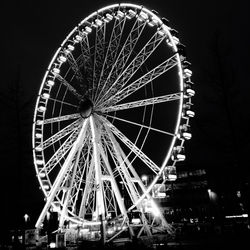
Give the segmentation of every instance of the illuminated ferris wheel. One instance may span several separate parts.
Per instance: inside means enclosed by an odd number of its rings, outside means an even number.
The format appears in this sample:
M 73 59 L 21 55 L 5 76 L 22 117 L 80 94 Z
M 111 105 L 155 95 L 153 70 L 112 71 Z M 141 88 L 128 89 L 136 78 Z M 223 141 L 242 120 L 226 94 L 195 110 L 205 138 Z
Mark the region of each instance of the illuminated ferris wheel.
M 81 21 L 69 34 L 53 56 L 42 82 L 36 104 L 33 127 L 33 155 L 38 180 L 45 197 L 45 204 L 36 225 L 37 228 L 41 227 L 47 212 L 51 209 L 59 213 L 59 229 L 65 225 L 65 221 L 78 226 L 100 225 L 100 231 L 104 232 L 106 241 L 112 240 L 122 232 L 127 230 L 131 234 L 137 237 L 144 234 L 150 235 L 159 230 L 172 231 L 151 195 L 153 188 L 158 181 L 175 176 L 175 165 L 177 161 L 184 160 L 183 147 L 184 140 L 192 138 L 189 129 L 189 119 L 194 116 L 191 99 L 194 94 L 191 79 L 192 72 L 188 69 L 189 64 L 183 52 L 183 46 L 177 37 L 177 31 L 169 27 L 167 19 L 160 17 L 157 12 L 135 4 L 114 4 L 96 11 Z M 141 177 L 145 174 L 151 177 L 146 184 Z M 137 218 L 133 215 L 137 212 Z

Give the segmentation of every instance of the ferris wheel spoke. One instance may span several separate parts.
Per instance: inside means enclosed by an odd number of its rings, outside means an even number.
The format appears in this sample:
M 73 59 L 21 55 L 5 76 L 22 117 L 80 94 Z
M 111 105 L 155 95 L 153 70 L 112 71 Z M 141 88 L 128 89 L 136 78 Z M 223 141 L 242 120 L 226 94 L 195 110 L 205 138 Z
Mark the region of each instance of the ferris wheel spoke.
M 108 76 L 106 80 L 101 84 L 102 88 L 99 92 L 99 94 L 96 100 L 99 104 L 99 99 L 102 95 L 104 92 L 105 94 L 112 84 L 117 78 L 126 65 L 128 60 L 132 53 L 136 44 L 140 37 L 143 30 L 146 25 L 146 22 L 142 22 L 137 19 L 136 20 L 130 32 L 116 60 L 113 64 Z
M 71 106 L 72 107 L 76 108 L 79 106 L 75 105 L 74 105 L 70 103 L 60 100 L 53 98 L 50 97 L 49 100 L 59 103 L 63 105 Z
M 150 98 L 142 100 L 132 102 L 124 103 L 119 105 L 111 106 L 99 109 L 96 110 L 99 111 L 103 113 L 106 113 L 115 111 L 128 109 L 140 107 L 162 103 L 176 100 L 180 100 L 181 96 L 181 93 L 175 93 L 173 94 L 165 95 L 157 97 Z
M 84 173 L 85 173 L 87 166 L 87 165 L 83 163 L 79 165 L 78 166 L 77 179 L 74 186 L 74 191 L 75 189 L 73 197 L 74 201 L 72 201 L 72 206 L 75 211 L 77 206 L 76 206 L 81 189 L 81 186 L 83 182 Z
M 126 210 L 124 206 L 124 203 L 122 202 L 122 198 L 118 187 L 113 174 L 112 169 L 109 162 L 107 155 L 104 151 L 103 147 L 100 147 L 100 153 L 107 169 L 107 173 L 109 178 L 107 179 L 110 181 L 112 188 L 110 191 L 111 191 L 111 193 L 113 188 L 114 192 L 119 208 L 123 215 L 124 214 L 127 218 Z M 112 201 L 110 198 L 109 203 L 112 205 Z M 104 198 L 109 199 L 109 197 L 108 197 L 107 196 Z M 113 202 L 115 205 L 115 201 L 114 201 Z M 112 196 L 113 200 L 114 200 L 114 196 L 113 198 Z M 109 210 L 107 207 L 107 211 Z M 116 210 L 115 208 L 114 210 Z
M 114 63 L 117 56 L 118 51 L 125 24 L 126 19 L 124 16 L 123 18 L 115 19 L 115 23 L 114 24 L 106 53 L 102 67 L 101 73 L 99 79 L 96 90 L 95 89 L 94 101 L 96 98 L 96 96 L 99 90 L 99 86 L 102 86 L 109 73 L 111 68 Z
M 74 87 L 64 78 L 61 75 L 57 74 L 55 75 L 58 80 L 67 88 L 70 92 L 71 93 L 76 97 L 77 97 L 78 100 L 81 100 L 82 99 L 82 95 L 80 95 Z
M 93 70 L 92 90 L 92 99 L 93 101 L 95 91 L 96 91 L 98 80 L 100 76 L 102 67 L 103 66 L 103 62 L 105 55 L 105 37 L 106 23 L 104 22 L 101 26 L 97 26 L 96 30 L 95 43 L 94 57 Z
M 159 65 L 132 83 L 126 87 L 122 89 L 112 96 L 105 102 L 101 105 L 108 106 L 114 104 L 122 100 L 138 90 L 150 82 L 177 65 L 178 63 L 176 55 L 173 55 L 173 56 L 169 58 Z
M 111 123 L 106 119 L 104 118 L 102 118 L 105 125 L 105 126 L 107 125 L 114 134 L 137 156 L 155 173 L 156 173 L 161 169 L 148 157 L 132 142 L 120 131 Z
M 79 130 L 75 130 L 65 141 L 51 157 L 47 162 L 44 167 L 44 168 L 41 169 L 41 172 L 45 170 L 46 170 L 47 174 L 49 174 L 57 165 L 65 156 L 69 151 L 73 145 L 78 136 Z
M 89 163 L 88 167 L 88 171 L 85 176 L 85 186 L 83 192 L 82 198 L 81 200 L 81 204 L 78 216 L 84 219 L 86 211 L 86 209 L 87 211 L 89 206 L 91 210 L 93 209 L 92 206 L 92 202 L 88 202 L 88 198 L 90 197 L 90 193 L 93 191 L 94 173 L 94 162 L 92 157 L 91 160 L 87 163 Z
M 57 193 L 67 173 L 70 169 L 72 165 L 72 162 L 75 156 L 75 155 L 82 146 L 82 144 L 86 131 L 87 126 L 88 124 L 88 120 L 85 120 L 76 140 L 75 140 L 71 149 L 67 157 L 64 162 L 64 163 L 57 176 L 54 182 L 51 190 L 48 196 L 47 195 L 46 203 L 40 215 L 36 224 L 36 227 L 40 227 L 41 224 Z
M 98 103 L 105 101 L 111 97 L 115 93 L 119 90 L 123 88 L 129 80 L 137 71 L 158 46 L 166 37 L 166 35 L 160 35 L 157 31 L 135 57 L 127 67 L 123 70 L 115 81 L 106 92 L 102 97 Z
M 124 185 L 129 195 L 132 202 L 134 203 L 137 201 L 139 197 L 139 193 L 135 186 L 134 180 L 135 180 L 131 174 L 128 170 L 128 162 L 126 158 L 127 157 L 123 157 L 122 150 L 119 145 L 119 144 L 107 126 L 106 128 L 108 139 L 111 143 L 109 148 L 111 151 L 113 156 L 117 163 L 116 162 L 116 167 Z
M 62 129 L 55 134 L 44 141 L 37 147 L 39 147 L 44 150 L 45 149 L 49 147 L 59 140 L 60 140 L 67 135 L 74 132 L 75 131 L 79 129 L 79 126 L 81 119 L 79 119 L 75 121 Z
M 82 38 L 82 41 L 80 42 L 81 50 L 81 57 L 82 59 L 79 66 L 81 70 L 83 67 L 83 69 L 85 73 L 87 82 L 90 83 L 92 82 L 93 68 L 93 63 L 91 59 L 90 47 L 89 43 L 88 36 L 80 32 L 81 33 L 79 33 Z
M 95 121 L 92 115 L 89 119 L 90 120 L 90 124 L 92 139 L 93 150 L 93 154 L 95 173 L 96 194 L 96 211 L 98 216 L 102 216 L 102 219 L 104 219 L 105 213 L 105 208 L 103 203 L 104 199 L 104 189 L 102 179 L 102 175 L 100 159 L 100 151 L 97 149 L 99 148 L 98 145 L 100 142 L 100 135 L 97 131 L 97 129 Z
M 72 170 L 70 171 L 69 172 L 67 180 L 66 191 L 66 196 L 63 202 L 59 223 L 59 227 L 62 228 L 63 225 L 65 220 L 68 213 L 67 212 L 69 206 L 72 198 L 72 191 L 76 176 L 77 170 L 77 164 L 78 166 L 81 151 L 80 151 L 78 147 L 77 151 L 78 150 L 75 155 L 76 155 L 74 162 L 72 165 Z M 72 172 L 71 174 L 69 173 Z
M 83 77 L 79 66 L 77 62 L 71 52 L 67 54 L 67 61 L 69 64 L 71 68 L 74 72 L 76 76 L 76 77 L 79 81 L 83 81 Z
M 76 114 L 62 115 L 64 116 L 55 117 L 46 119 L 41 123 L 46 124 L 50 124 L 55 122 L 68 121 L 68 120 L 80 118 L 82 116 L 78 113 L 74 113 Z
M 159 133 L 160 133 L 174 137 L 177 136 L 177 135 L 163 130 L 155 128 L 151 126 L 149 126 L 142 124 L 134 122 L 120 118 L 116 117 L 117 116 L 107 115 L 106 113 L 106 116 L 111 118 L 114 119 L 127 123 L 143 128 L 149 129 L 150 130 L 155 131 Z

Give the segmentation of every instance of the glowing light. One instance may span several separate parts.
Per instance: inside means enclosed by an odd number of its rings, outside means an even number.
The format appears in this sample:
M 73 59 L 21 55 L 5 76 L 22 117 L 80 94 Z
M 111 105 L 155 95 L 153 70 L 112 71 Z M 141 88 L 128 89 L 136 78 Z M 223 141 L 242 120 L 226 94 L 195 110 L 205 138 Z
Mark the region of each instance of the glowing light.
M 152 211 L 151 209 L 153 215 L 157 217 L 160 215 L 160 211 L 157 205 L 152 201 L 151 200 L 151 205 L 152 209 L 151 207 Z
M 187 90 L 186 88 L 186 93 L 188 97 L 193 97 L 195 95 L 195 91 L 193 89 L 189 88 Z
M 176 167 L 174 166 L 166 166 L 165 171 L 166 178 L 170 181 L 175 181 L 177 178 Z
M 192 138 L 192 134 L 188 132 L 184 132 L 182 133 L 183 137 L 187 140 L 190 140 Z
M 82 36 L 78 35 L 76 35 L 75 39 L 80 42 L 81 40 L 82 42 Z
M 138 17 L 139 22 L 140 21 L 147 20 L 148 18 L 148 16 L 145 12 L 141 11 Z
M 157 198 L 165 198 L 166 197 L 166 193 L 160 192 L 159 192 L 154 196 Z
M 42 151 L 42 147 L 38 146 L 35 148 L 36 151 L 41 152 Z
M 226 218 L 248 218 L 248 214 L 243 214 L 239 215 L 230 215 L 224 217 Z
M 43 172 L 42 172 L 38 174 L 40 175 L 39 176 L 42 178 L 43 178 L 47 175 Z
M 185 78 L 193 76 L 192 75 L 192 71 L 188 69 L 184 69 L 183 74 L 184 79 Z
M 62 56 L 59 56 L 58 60 L 61 64 L 62 63 L 66 62 L 67 58 L 65 56 L 61 55 Z
M 56 68 L 53 68 L 52 72 L 53 70 L 53 73 L 58 74 L 60 73 L 60 69 Z
M 47 85 L 51 87 L 54 86 L 54 81 L 52 80 L 48 80 L 47 83 Z
M 153 18 L 147 23 L 152 27 L 158 24 L 158 20 L 154 18 Z
M 116 18 L 119 19 L 123 17 L 124 17 L 125 13 L 121 12 L 123 11 L 118 10 L 117 13 Z
M 43 123 L 43 121 L 41 120 L 37 120 L 36 123 L 38 125 L 42 125 Z
M 101 26 L 103 22 L 99 19 L 96 19 L 95 22 L 97 26 Z
M 46 184 L 43 186 L 45 190 L 49 190 L 50 186 L 47 184 Z
M 173 41 L 176 45 L 180 43 L 180 40 L 175 36 L 172 37 Z
M 42 160 L 36 160 L 36 164 L 39 165 L 43 165 L 44 163 L 44 161 Z
M 207 190 L 210 200 L 213 201 L 217 200 L 218 196 L 217 198 L 217 194 L 210 189 Z
M 36 138 L 41 139 L 42 138 L 42 134 L 40 133 L 36 133 L 35 136 Z
M 44 112 L 46 111 L 46 107 L 44 106 L 39 106 L 38 109 L 39 110 L 37 111 Z
M 141 223 L 141 222 L 140 218 L 133 218 L 131 222 L 133 222 L 131 223 L 137 225 Z
M 109 22 L 113 19 L 113 16 L 111 14 L 107 13 L 105 19 L 104 17 L 104 21 L 108 23 Z
M 159 35 L 164 36 L 165 35 L 165 31 L 164 30 L 160 28 L 161 29 L 157 29 L 159 30 L 157 31 Z
M 50 97 L 51 96 L 47 93 L 43 93 L 42 96 L 43 99 L 49 99 Z
M 136 12 L 130 9 L 127 14 L 126 16 L 128 19 L 132 19 L 136 14 Z
M 51 242 L 49 246 L 51 248 L 56 248 L 56 243 L 55 242 Z
M 73 51 L 74 50 L 74 46 L 70 44 L 66 47 L 68 47 L 68 50 Z
M 184 156 L 186 155 L 181 154 L 177 154 L 176 156 L 176 160 L 180 161 L 184 161 L 186 157 Z

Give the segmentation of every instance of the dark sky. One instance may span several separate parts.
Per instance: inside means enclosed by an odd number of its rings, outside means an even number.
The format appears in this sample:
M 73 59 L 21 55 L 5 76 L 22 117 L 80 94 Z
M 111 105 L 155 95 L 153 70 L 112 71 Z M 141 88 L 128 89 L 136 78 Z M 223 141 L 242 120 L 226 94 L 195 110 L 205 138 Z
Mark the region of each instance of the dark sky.
M 191 121 L 193 136 L 192 140 L 186 144 L 187 159 L 185 165 L 189 168 L 206 168 L 209 178 L 209 185 L 218 190 L 227 190 L 236 189 L 245 182 L 249 181 L 247 170 L 250 166 L 248 158 L 250 150 L 250 137 L 248 122 L 250 114 L 250 84 L 249 75 L 250 65 L 249 61 L 250 55 L 250 18 L 246 2 L 240 1 L 198 1 L 190 0 L 166 1 L 148 1 L 133 1 L 158 11 L 160 15 L 169 19 L 172 27 L 179 31 L 181 42 L 187 46 L 187 55 L 192 64 L 193 78 L 195 85 L 196 95 L 194 99 L 194 108 L 197 116 Z M 32 160 L 31 134 L 34 106 L 39 87 L 47 67 L 56 49 L 73 27 L 94 10 L 117 1 L 62 1 L 32 1 L 12 2 L 3 8 L 6 15 L 3 19 L 1 55 L 2 62 L 0 84 L 0 109 L 1 119 L 0 128 L 1 206 L 2 216 L 8 220 L 11 227 L 19 222 L 25 213 L 32 213 L 36 218 L 43 206 L 43 195 L 39 189 Z

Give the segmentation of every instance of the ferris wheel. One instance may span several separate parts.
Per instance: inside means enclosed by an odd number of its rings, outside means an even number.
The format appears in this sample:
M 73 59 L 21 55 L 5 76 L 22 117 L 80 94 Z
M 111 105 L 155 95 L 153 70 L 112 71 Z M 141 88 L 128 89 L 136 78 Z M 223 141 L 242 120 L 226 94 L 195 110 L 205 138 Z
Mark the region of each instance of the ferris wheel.
M 167 19 L 161 18 L 157 12 L 138 5 L 125 3 L 110 5 L 94 12 L 80 22 L 69 34 L 56 51 L 43 78 L 35 108 L 33 128 L 33 149 L 34 163 L 38 180 L 45 197 L 45 204 L 36 224 L 37 228 L 41 227 L 47 212 L 51 209 L 59 213 L 59 228 L 63 228 L 65 221 L 79 226 L 100 225 L 107 241 L 112 240 L 122 232 L 127 230 L 137 237 L 143 234 L 151 235 L 156 228 L 170 232 L 171 228 L 165 219 L 152 196 L 152 189 L 160 181 L 175 176 L 175 166 L 177 162 L 185 159 L 183 144 L 185 140 L 191 138 L 189 119 L 194 116 L 191 99 L 195 93 L 192 87 L 191 72 L 176 31 L 170 27 Z M 141 176 L 145 174 L 150 177 L 146 184 Z M 137 221 L 133 220 L 136 211 L 138 215 Z

